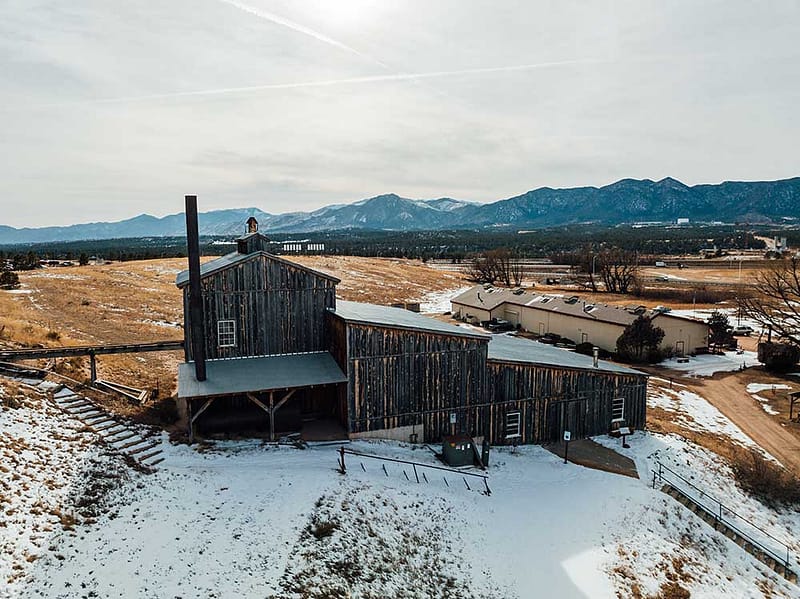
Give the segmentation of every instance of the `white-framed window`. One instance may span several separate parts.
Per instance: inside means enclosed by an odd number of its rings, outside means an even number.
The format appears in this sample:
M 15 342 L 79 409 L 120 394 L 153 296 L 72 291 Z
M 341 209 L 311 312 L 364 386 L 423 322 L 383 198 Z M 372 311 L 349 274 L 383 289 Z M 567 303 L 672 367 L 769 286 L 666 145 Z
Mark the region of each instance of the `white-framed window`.
M 581 343 L 587 343 L 589 340 L 589 334 L 585 332 L 582 332 L 581 335 Z
M 220 320 L 217 322 L 218 342 L 219 347 L 232 347 L 236 345 L 236 325 L 234 320 Z
M 515 438 L 521 436 L 521 414 L 518 410 L 513 412 L 508 412 L 506 415 L 505 438 Z
M 624 421 L 624 397 L 618 397 L 612 399 L 612 423 Z

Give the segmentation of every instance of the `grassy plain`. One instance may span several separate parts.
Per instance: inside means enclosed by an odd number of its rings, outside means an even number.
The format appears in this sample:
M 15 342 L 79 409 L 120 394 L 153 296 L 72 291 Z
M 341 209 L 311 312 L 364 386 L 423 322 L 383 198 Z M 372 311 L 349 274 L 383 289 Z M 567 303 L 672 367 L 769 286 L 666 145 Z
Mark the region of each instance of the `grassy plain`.
M 181 292 L 174 286 L 175 275 L 186 267 L 186 259 L 164 259 L 62 268 L 50 268 L 20 273 L 21 289 L 13 291 L 0 291 L 0 347 L 60 346 L 65 345 L 130 343 L 183 338 Z M 427 293 L 459 288 L 466 284 L 459 275 L 432 270 L 417 260 L 318 256 L 300 256 L 292 258 L 298 262 L 341 278 L 337 293 L 343 299 L 384 304 L 422 300 Z M 176 366 L 182 359 L 181 352 L 152 353 L 98 357 L 98 376 L 142 388 L 159 388 L 162 397 L 174 391 Z M 58 360 L 63 373 L 78 379 L 88 378 L 88 359 Z

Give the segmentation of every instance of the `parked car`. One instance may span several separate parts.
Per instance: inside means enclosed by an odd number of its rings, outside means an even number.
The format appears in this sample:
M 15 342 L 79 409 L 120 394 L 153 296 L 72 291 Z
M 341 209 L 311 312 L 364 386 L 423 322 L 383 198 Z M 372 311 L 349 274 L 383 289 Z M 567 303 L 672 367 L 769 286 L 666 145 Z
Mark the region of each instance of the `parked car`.
M 748 325 L 739 325 L 734 327 L 733 327 L 731 332 L 735 336 L 749 336 L 756 331 Z
M 511 322 L 501 319 L 494 318 L 488 321 L 484 321 L 482 324 L 485 328 L 491 332 L 502 332 L 514 330 L 516 327 Z
M 663 276 L 658 276 L 653 279 L 657 282 L 667 282 L 670 280 L 669 277 L 665 276 L 661 275 Z

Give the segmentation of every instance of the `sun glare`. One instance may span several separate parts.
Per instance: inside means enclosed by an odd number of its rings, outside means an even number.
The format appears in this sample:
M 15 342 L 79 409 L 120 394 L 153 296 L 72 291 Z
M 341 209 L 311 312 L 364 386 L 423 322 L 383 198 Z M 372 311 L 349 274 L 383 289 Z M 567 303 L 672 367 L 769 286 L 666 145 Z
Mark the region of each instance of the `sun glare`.
M 377 13 L 385 8 L 385 4 L 375 0 L 317 0 L 309 5 L 309 12 L 323 21 L 335 27 L 350 27 L 359 25 L 375 17 Z

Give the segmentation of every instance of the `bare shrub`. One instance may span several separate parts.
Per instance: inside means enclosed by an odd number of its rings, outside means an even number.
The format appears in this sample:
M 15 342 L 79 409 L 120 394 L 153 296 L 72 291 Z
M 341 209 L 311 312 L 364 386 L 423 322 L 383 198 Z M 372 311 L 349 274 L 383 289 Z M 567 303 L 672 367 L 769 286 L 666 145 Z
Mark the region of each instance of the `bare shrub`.
M 321 522 L 314 522 L 308 526 L 308 531 L 318 540 L 331 536 L 339 526 L 335 521 L 323 521 Z
M 767 459 L 758 450 L 741 450 L 734 452 L 731 463 L 737 483 L 743 488 L 766 503 L 772 505 L 800 505 L 800 480 L 791 473 L 779 465 Z
M 671 581 L 663 584 L 660 589 L 657 599 L 689 599 L 691 595 L 690 591 L 676 582 Z
M 722 302 L 736 300 L 737 290 L 714 288 L 709 288 L 702 286 L 694 288 L 673 288 L 641 287 L 637 289 L 636 295 L 641 298 L 659 301 L 670 301 L 676 303 L 683 303 L 688 304 L 694 302 L 698 304 L 713 304 Z M 744 292 L 740 290 L 739 292 L 740 296 Z
M 49 330 L 46 334 L 45 336 L 47 340 L 54 341 L 59 341 L 61 338 L 61 334 L 58 332 L 53 330 Z

